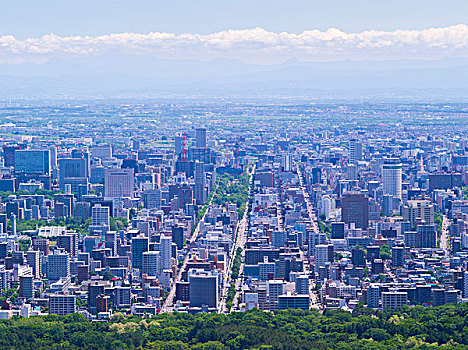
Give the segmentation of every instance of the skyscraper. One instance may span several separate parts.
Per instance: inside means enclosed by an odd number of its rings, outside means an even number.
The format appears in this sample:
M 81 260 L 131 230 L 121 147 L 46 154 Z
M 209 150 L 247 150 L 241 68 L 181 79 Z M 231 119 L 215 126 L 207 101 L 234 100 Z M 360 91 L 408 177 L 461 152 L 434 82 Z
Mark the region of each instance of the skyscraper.
M 148 251 L 143 253 L 142 272 L 144 274 L 146 274 L 150 276 L 160 276 L 161 266 L 160 252 L 154 251 Z
M 355 192 L 347 192 L 342 199 L 342 220 L 347 224 L 354 223 L 357 228 L 367 229 L 369 220 L 369 205 L 368 198 L 364 194 Z
M 92 225 L 95 226 L 110 226 L 110 208 L 106 206 L 102 206 L 99 204 L 95 204 L 92 208 Z
M 131 169 L 105 169 L 105 198 L 115 198 L 128 197 L 133 198 L 134 194 L 134 170 L 130 168 Z
M 195 164 L 195 196 L 196 202 L 198 205 L 202 205 L 206 200 L 205 189 L 205 180 L 204 163 L 196 161 Z
M 143 253 L 148 251 L 149 249 L 149 242 L 148 237 L 140 236 L 136 236 L 138 237 L 134 237 L 131 241 L 132 263 L 133 268 L 139 268 L 141 269 L 143 265 Z
M 59 182 L 62 189 L 64 188 L 64 180 L 67 178 L 87 178 L 87 163 L 86 159 L 82 158 L 64 158 L 58 160 L 59 168 Z
M 349 153 L 350 163 L 355 165 L 358 161 L 362 160 L 362 143 L 356 139 L 351 139 L 349 142 Z
M 192 269 L 189 271 L 189 275 L 188 279 L 189 283 L 190 307 L 199 307 L 206 306 L 210 308 L 217 308 L 218 304 L 218 276 L 215 274 L 209 271 L 200 270 L 196 269 Z
M 15 150 L 15 163 L 14 165 L 16 174 L 24 174 L 47 175 L 51 175 L 50 151 L 48 150 Z
M 170 269 L 172 265 L 172 238 L 170 237 L 164 236 L 162 237 L 161 238 L 160 244 L 161 264 L 161 270 Z
M 383 190 L 384 194 L 388 194 L 398 198 L 402 200 L 402 166 L 399 159 L 395 158 L 386 158 L 384 162 L 382 169 Z
M 196 129 L 196 147 L 199 148 L 206 148 L 206 128 L 202 127 L 200 127 Z

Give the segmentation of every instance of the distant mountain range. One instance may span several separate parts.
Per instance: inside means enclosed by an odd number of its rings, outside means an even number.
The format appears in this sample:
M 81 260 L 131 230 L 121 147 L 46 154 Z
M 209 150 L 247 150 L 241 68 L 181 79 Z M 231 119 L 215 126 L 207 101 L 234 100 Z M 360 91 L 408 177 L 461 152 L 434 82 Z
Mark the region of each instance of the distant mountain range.
M 220 97 L 259 98 L 267 97 L 336 100 L 346 99 L 430 101 L 434 100 L 462 102 L 468 102 L 468 59 L 446 59 L 435 61 L 402 60 L 398 61 L 363 61 L 307 62 L 292 60 L 276 65 L 264 65 L 246 64 L 238 61 L 223 59 L 206 62 L 191 60 L 163 60 L 145 56 L 116 56 L 87 57 L 71 60 L 54 60 L 41 64 L 0 65 L 0 99 L 19 98 L 53 98 L 62 97 L 95 98 L 127 97 L 131 98 L 184 97 Z

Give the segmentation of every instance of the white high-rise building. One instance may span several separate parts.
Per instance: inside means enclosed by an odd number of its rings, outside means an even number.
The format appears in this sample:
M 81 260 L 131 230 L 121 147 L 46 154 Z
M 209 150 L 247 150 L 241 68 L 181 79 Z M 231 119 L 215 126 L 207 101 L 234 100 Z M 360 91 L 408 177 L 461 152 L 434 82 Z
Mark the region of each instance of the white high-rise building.
M 362 160 L 362 143 L 359 141 L 355 139 L 351 139 L 349 142 L 349 153 L 350 163 L 353 164 L 357 163 L 358 161 Z
M 402 166 L 398 158 L 386 158 L 384 162 L 382 169 L 383 190 L 383 194 L 391 195 L 400 199 L 402 198 Z
M 271 280 L 269 281 L 268 282 L 268 293 L 269 309 L 272 310 L 278 310 L 278 297 L 283 294 L 284 281 L 280 280 Z
M 92 225 L 95 226 L 109 226 L 110 224 L 110 208 L 106 206 L 102 206 L 99 204 L 95 204 L 92 208 Z
M 315 264 L 316 268 L 320 267 L 321 266 L 325 266 L 328 261 L 328 245 L 324 244 L 320 244 L 315 246 Z
M 105 198 L 115 198 L 128 197 L 133 198 L 134 194 L 134 169 L 130 168 L 126 168 L 122 169 L 105 169 Z
M 158 276 L 160 275 L 161 267 L 161 263 L 160 252 L 154 251 L 148 251 L 143 253 L 143 259 L 142 274 L 146 274 L 149 276 Z
M 160 246 L 161 268 L 162 270 L 169 269 L 171 268 L 172 264 L 172 239 L 171 237 L 163 236 L 162 238 L 161 236 Z

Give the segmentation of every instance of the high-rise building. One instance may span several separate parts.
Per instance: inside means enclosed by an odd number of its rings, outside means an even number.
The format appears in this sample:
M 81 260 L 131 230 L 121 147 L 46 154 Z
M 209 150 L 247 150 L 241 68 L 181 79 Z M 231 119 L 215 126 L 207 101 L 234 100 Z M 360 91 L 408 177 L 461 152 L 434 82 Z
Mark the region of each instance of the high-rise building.
M 160 275 L 161 267 L 161 263 L 160 252 L 156 251 L 148 251 L 143 253 L 142 272 L 142 274 L 146 274 L 149 276 L 158 276 Z
M 345 223 L 343 222 L 332 222 L 331 225 L 331 239 L 344 239 L 345 237 Z
M 143 193 L 144 207 L 148 209 L 154 209 L 152 208 L 161 209 L 162 202 L 161 191 L 160 189 L 151 189 L 147 190 Z
M 362 160 L 362 143 L 356 139 L 351 139 L 349 142 L 349 153 L 350 163 L 355 165 L 358 161 Z
M 204 163 L 196 161 L 195 164 L 195 198 L 198 205 L 202 205 L 205 203 L 206 199 L 205 182 L 205 178 Z
M 399 159 L 395 158 L 386 158 L 384 162 L 382 169 L 383 191 L 384 194 L 388 194 L 398 198 L 402 200 L 402 166 Z
M 170 269 L 172 266 L 172 237 L 162 236 L 160 242 L 161 265 L 161 270 Z
M 62 277 L 68 277 L 70 274 L 70 263 L 69 254 L 62 251 L 63 250 L 56 249 L 53 253 L 47 256 L 46 273 L 46 277 L 50 280 L 58 280 Z
M 420 224 L 430 225 L 434 225 L 434 205 L 428 200 L 408 200 L 405 206 L 403 206 L 403 214 L 404 220 L 410 222 L 412 227 L 415 227 Z
M 436 248 L 437 246 L 437 230 L 435 225 L 419 225 L 418 224 L 417 229 L 419 248 Z
M 218 276 L 214 272 L 197 269 L 190 269 L 188 275 L 190 303 L 190 307 L 202 307 L 206 306 L 209 308 L 218 308 Z
M 137 236 L 137 237 L 132 238 L 131 242 L 132 262 L 132 267 L 141 269 L 143 265 L 143 253 L 148 251 L 149 249 L 149 242 L 148 237 L 141 236 Z
M 78 238 L 79 234 L 75 232 L 66 232 L 65 234 L 58 236 L 57 237 L 57 247 L 62 248 L 72 256 L 77 256 L 78 254 Z
M 23 174 L 46 175 L 50 175 L 51 173 L 50 151 L 48 150 L 16 150 L 15 153 L 15 166 L 14 164 L 16 174 Z
M 324 244 L 319 244 L 315 246 L 315 266 L 317 269 L 321 266 L 325 266 L 329 259 L 328 258 L 328 245 Z
M 289 293 L 278 296 L 278 309 L 280 310 L 289 309 L 299 309 L 308 310 L 310 305 L 310 299 L 309 294 L 295 294 L 295 295 L 288 292 Z
M 65 179 L 70 178 L 87 178 L 87 160 L 83 158 L 63 158 L 58 160 L 59 170 L 59 183 L 62 189 L 64 189 Z
M 111 145 L 94 145 L 96 146 L 92 146 L 90 150 L 91 151 L 92 157 L 99 158 L 111 158 L 112 156 L 113 150 Z
M 115 198 L 128 197 L 133 198 L 134 194 L 134 170 L 130 168 L 131 169 L 105 169 L 105 198 Z
M 392 256 L 392 266 L 395 267 L 403 267 L 405 262 L 404 260 L 405 248 L 400 246 L 395 246 L 391 248 Z
M 27 253 L 27 262 L 28 264 L 31 268 L 33 277 L 37 279 L 40 278 L 41 274 L 41 270 L 40 253 L 39 251 L 29 250 Z
M 92 225 L 95 226 L 105 226 L 109 227 L 110 225 L 110 208 L 107 206 L 101 206 L 101 204 L 95 204 L 92 208 L 91 210 L 92 214 Z
M 407 304 L 408 296 L 407 292 L 391 291 L 387 292 L 382 292 L 382 311 L 390 311 L 398 309 L 402 307 Z
M 279 308 L 278 297 L 284 293 L 283 288 L 284 290 L 284 282 L 281 280 L 269 280 L 267 284 L 268 286 L 268 294 L 269 310 L 271 311 L 278 310 Z
M 26 272 L 21 275 L 19 275 L 19 296 L 22 297 L 26 298 L 28 300 L 34 298 L 34 292 L 33 281 L 34 277 L 30 271 Z
M 347 192 L 342 199 L 342 219 L 347 225 L 354 223 L 356 228 L 367 229 L 369 222 L 369 202 L 368 197 L 361 193 Z
M 373 284 L 374 285 L 370 285 L 367 289 L 367 307 L 370 308 L 379 308 L 380 293 L 380 289 L 379 285 Z
M 202 127 L 200 127 L 196 129 L 196 147 L 199 148 L 206 148 L 206 128 Z
M 49 300 L 49 314 L 55 314 L 61 316 L 74 313 L 76 312 L 76 297 L 73 295 L 50 295 Z
M 4 146 L 3 147 L 3 151 L 4 167 L 14 167 L 15 165 L 15 152 L 16 150 L 20 150 L 22 148 L 18 145 L 6 145 Z

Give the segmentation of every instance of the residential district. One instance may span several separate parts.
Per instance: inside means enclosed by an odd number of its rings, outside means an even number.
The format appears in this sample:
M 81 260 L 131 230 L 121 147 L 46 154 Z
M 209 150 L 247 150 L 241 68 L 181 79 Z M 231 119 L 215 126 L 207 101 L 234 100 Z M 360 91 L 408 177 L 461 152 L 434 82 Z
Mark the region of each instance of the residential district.
M 356 306 L 392 311 L 405 305 L 423 305 L 429 307 L 468 301 L 468 198 L 468 141 L 465 124 L 449 125 L 444 120 L 444 113 L 450 113 L 450 106 L 418 107 L 414 110 L 390 110 L 387 124 L 378 112 L 371 123 L 371 109 L 356 112 L 353 106 L 294 107 L 238 106 L 205 107 L 122 105 L 115 107 L 66 106 L 44 108 L 3 107 L 0 128 L 1 156 L 0 273 L 1 317 L 80 313 L 90 320 L 109 320 L 116 312 L 143 316 L 175 311 L 183 313 L 244 311 L 256 308 L 271 311 L 293 308 L 340 309 L 352 311 Z M 422 126 L 420 121 L 430 115 L 433 121 Z M 355 121 L 367 112 L 363 123 Z M 257 116 L 244 117 L 253 110 Z M 346 114 L 346 123 L 338 122 Z M 216 113 L 230 113 L 230 118 Z

